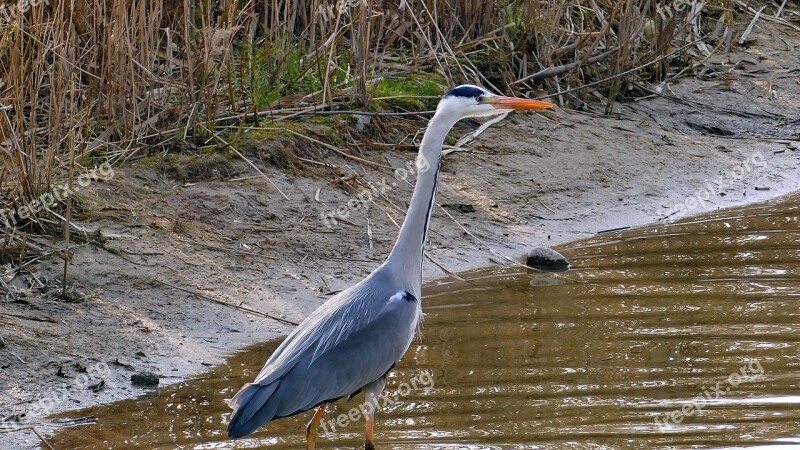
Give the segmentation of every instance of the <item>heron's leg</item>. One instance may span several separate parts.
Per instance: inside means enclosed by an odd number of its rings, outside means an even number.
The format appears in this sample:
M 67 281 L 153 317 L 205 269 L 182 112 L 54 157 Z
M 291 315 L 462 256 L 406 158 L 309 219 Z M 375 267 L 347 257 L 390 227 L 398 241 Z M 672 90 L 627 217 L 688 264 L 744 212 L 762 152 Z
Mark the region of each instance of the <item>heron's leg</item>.
M 318 435 L 318 427 L 321 420 L 324 414 L 326 408 L 328 404 L 323 402 L 316 410 L 312 418 L 308 424 L 306 434 L 307 450 L 315 450 L 315 445 L 316 439 Z
M 385 384 L 385 379 L 382 378 L 364 387 L 365 389 L 365 408 L 366 412 L 365 417 L 366 421 L 365 432 L 365 441 L 364 450 L 375 450 L 373 429 L 374 425 L 374 418 L 381 394 Z

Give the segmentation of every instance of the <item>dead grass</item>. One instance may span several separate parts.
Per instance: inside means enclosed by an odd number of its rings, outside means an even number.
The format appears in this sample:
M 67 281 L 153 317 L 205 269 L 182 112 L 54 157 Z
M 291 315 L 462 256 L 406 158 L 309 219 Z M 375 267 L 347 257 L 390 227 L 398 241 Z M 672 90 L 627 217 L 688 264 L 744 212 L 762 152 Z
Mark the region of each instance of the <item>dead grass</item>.
M 42 207 L 36 203 L 41 196 L 106 160 L 113 163 L 178 148 L 195 148 L 215 142 L 213 134 L 230 133 L 230 126 L 260 118 L 287 119 L 326 109 L 388 107 L 391 101 L 372 102 L 380 90 L 429 97 L 432 85 L 425 80 L 402 86 L 409 74 L 427 73 L 447 85 L 468 82 L 485 85 L 499 92 L 530 96 L 553 95 L 561 104 L 584 107 L 591 102 L 610 112 L 614 102 L 637 96 L 637 82 L 659 82 L 677 74 L 687 74 L 707 53 L 729 49 L 734 33 L 734 13 L 753 7 L 730 0 L 715 0 L 698 9 L 676 10 L 673 3 L 644 0 L 510 0 L 489 2 L 478 0 L 390 0 L 379 2 L 360 0 L 261 1 L 207 0 L 91 1 L 38 3 L 11 22 L 0 19 L 0 210 L 28 209 L 33 213 L 4 228 L 3 249 L 19 247 L 27 232 L 54 231 L 65 224 L 65 204 L 58 202 Z M 768 13 L 777 7 L 765 2 Z

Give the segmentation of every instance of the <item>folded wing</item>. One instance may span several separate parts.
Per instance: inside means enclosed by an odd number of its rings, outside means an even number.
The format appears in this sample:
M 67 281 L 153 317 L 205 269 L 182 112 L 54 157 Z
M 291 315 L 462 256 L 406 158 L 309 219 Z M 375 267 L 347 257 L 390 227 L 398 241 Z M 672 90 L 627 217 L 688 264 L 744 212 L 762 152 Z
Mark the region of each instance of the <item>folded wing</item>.
M 355 315 L 353 304 L 336 305 L 335 313 L 322 320 L 314 313 L 279 347 L 254 382 L 244 387 L 230 402 L 235 411 L 228 429 L 229 436 L 234 438 L 245 436 L 271 420 L 296 414 L 356 392 L 368 384 L 384 376 L 406 351 L 411 342 L 421 314 L 419 302 L 409 292 L 401 291 L 380 300 L 362 299 L 373 312 L 369 314 L 361 313 L 359 321 L 348 320 L 340 314 L 347 311 Z M 309 331 L 307 327 L 319 327 Z

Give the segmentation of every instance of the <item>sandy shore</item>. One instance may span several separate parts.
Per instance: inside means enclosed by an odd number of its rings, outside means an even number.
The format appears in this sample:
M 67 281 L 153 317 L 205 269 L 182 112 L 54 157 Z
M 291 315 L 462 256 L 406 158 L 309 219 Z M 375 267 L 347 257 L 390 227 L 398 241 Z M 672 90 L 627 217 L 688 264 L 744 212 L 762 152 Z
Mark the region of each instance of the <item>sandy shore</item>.
M 81 195 L 87 218 L 82 224 L 97 235 L 96 244 L 76 248 L 72 275 L 85 299 L 74 303 L 57 302 L 33 290 L 3 305 L 3 346 L 0 351 L 0 418 L 39 409 L 13 425 L 32 425 L 45 434 L 59 427 L 43 417 L 45 412 L 57 412 L 138 395 L 144 390 L 131 386 L 130 375 L 143 370 L 160 375 L 162 385 L 195 376 L 246 345 L 282 336 L 333 293 L 364 277 L 382 261 L 393 243 L 413 187 L 387 169 L 366 165 L 317 148 L 314 158 L 331 166 L 313 171 L 281 170 L 267 163 L 262 170 L 290 197 L 288 201 L 240 160 L 222 162 L 218 171 L 191 182 L 178 182 L 159 166 L 134 165 L 116 168 L 113 179 L 92 185 Z M 563 108 L 540 115 L 515 114 L 487 130 L 462 151 L 446 156 L 431 230 L 425 279 L 432 280 L 452 272 L 519 261 L 529 248 L 559 244 L 611 229 L 635 226 L 773 198 L 800 188 L 800 88 L 797 58 L 767 33 L 757 36 L 758 46 L 709 63 L 730 77 L 703 81 L 686 79 L 664 88 L 668 96 L 617 105 L 613 118 Z M 362 152 L 361 157 L 392 168 L 406 167 L 415 153 L 396 149 Z M 39 448 L 39 439 L 29 430 L 0 432 L 0 448 Z M 346 205 L 373 186 L 386 186 L 382 193 L 353 209 Z M 36 268 L 39 279 L 54 279 L 61 265 L 51 259 Z M 267 140 L 247 150 L 256 159 L 279 143 Z M 348 216 L 334 224 L 321 218 L 341 208 Z M 452 133 L 456 137 L 475 130 L 475 124 L 463 123 Z M 95 389 L 82 382 L 89 374 Z M 356 175 L 341 179 L 341 171 Z

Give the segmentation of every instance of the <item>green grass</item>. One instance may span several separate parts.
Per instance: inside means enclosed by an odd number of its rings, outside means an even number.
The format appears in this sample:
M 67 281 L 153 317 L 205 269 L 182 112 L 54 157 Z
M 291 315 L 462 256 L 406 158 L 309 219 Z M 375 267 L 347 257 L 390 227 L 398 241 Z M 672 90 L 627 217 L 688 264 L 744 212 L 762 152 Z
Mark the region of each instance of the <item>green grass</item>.
M 375 90 L 374 98 L 397 97 L 376 102 L 382 106 L 400 108 L 411 110 L 417 110 L 434 109 L 440 96 L 445 92 L 446 82 L 444 78 L 435 74 L 421 73 L 407 75 L 402 78 L 389 78 L 381 80 Z M 433 98 L 414 98 L 416 97 L 435 97 Z
M 314 92 L 323 88 L 323 82 L 313 68 L 306 67 L 301 60 L 304 52 L 300 50 L 293 50 L 280 57 L 275 49 L 264 46 L 253 50 L 253 62 L 254 68 L 252 73 L 245 73 L 243 78 L 240 82 L 245 91 L 249 93 L 257 109 L 261 109 L 283 96 L 299 92 Z
M 411 75 L 403 79 L 384 79 L 377 86 L 375 94 L 376 97 L 400 96 L 441 96 L 444 79 L 426 79 L 424 74 L 417 74 Z
M 245 47 L 244 52 L 248 53 L 252 51 L 253 73 L 244 73 L 243 79 L 239 80 L 239 87 L 243 88 L 254 102 L 257 109 L 261 109 L 282 97 L 300 93 L 309 94 L 323 90 L 324 85 L 325 73 L 320 73 L 324 64 L 319 64 L 314 60 L 303 60 L 304 56 L 310 53 L 310 49 L 296 49 L 284 52 L 272 46 L 262 46 L 252 49 Z M 329 77 L 330 87 L 334 90 L 352 86 L 355 82 L 351 75 L 343 71 L 340 67 L 348 67 L 351 55 L 347 52 L 343 52 L 336 57 L 335 66 Z

